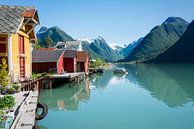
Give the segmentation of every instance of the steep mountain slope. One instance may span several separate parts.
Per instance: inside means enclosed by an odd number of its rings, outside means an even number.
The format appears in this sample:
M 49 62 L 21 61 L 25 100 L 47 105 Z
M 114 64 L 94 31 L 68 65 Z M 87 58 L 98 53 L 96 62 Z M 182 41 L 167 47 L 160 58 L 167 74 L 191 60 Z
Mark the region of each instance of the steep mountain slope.
M 102 37 L 99 37 L 95 39 L 91 42 L 90 43 L 86 41 L 84 43 L 82 40 L 82 46 L 84 50 L 89 52 L 91 57 L 94 58 L 100 58 L 106 61 L 116 61 L 123 58 L 122 54 L 121 54 L 117 51 L 112 49 L 108 44 Z
M 189 23 L 182 19 L 178 17 L 169 17 L 166 21 L 161 24 L 163 25 L 157 26 L 151 30 L 149 34 L 145 36 L 143 40 L 139 43 L 129 55 L 129 56 L 122 60 L 121 61 L 141 62 L 154 58 L 165 51 L 175 43 L 182 35 L 185 31 Z
M 131 43 L 127 46 L 124 48 L 123 48 L 121 53 L 122 53 L 124 57 L 127 57 L 133 50 L 143 39 L 144 38 L 139 38 L 138 40 Z
M 48 38 L 50 38 L 52 40 L 52 44 L 50 45 L 54 46 L 58 41 L 73 41 L 74 39 L 58 27 L 56 26 L 54 27 L 49 28 L 45 27 L 41 27 L 39 31 L 37 33 L 37 38 L 39 39 L 41 47 L 42 46 L 43 46 L 47 47 L 45 43 L 45 39 Z
M 121 53 L 123 52 L 121 51 L 125 48 L 121 45 L 115 44 L 108 44 L 112 49 Z
M 102 57 L 93 51 L 90 47 L 91 43 L 87 41 L 82 41 L 82 48 L 83 50 L 88 52 L 89 53 L 91 58 L 94 59 L 98 58 L 102 59 Z
M 166 51 L 155 58 L 147 62 L 150 62 L 181 62 L 194 62 L 194 21 L 192 21 L 185 32 L 179 40 L 171 47 Z

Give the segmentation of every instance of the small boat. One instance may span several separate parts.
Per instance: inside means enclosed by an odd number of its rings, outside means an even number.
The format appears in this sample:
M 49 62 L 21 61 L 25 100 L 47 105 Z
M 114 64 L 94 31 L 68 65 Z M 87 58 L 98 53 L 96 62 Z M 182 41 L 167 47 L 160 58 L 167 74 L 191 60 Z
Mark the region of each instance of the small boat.
M 127 70 L 123 68 L 117 68 L 113 70 L 113 73 L 118 74 L 128 74 Z
M 103 73 L 104 72 L 102 68 L 98 68 L 97 71 L 99 73 Z

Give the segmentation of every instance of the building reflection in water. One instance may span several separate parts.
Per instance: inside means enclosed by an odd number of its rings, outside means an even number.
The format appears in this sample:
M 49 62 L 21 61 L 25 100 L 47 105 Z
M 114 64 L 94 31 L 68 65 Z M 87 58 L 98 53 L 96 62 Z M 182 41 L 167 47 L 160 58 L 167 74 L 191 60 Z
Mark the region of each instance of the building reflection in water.
M 91 90 L 97 90 L 103 92 L 106 88 L 108 84 L 112 85 L 113 84 L 119 86 L 120 82 L 127 81 L 126 84 L 132 83 L 136 84 L 133 86 L 138 86 L 148 91 L 152 97 L 158 99 L 156 100 L 161 101 L 168 106 L 173 108 L 177 107 L 182 106 L 189 102 L 194 102 L 194 78 L 193 80 L 194 73 L 194 69 L 193 64 L 187 65 L 181 64 L 183 65 L 171 64 L 156 65 L 146 64 L 139 64 L 137 65 L 123 65 L 118 67 L 123 67 L 128 70 L 129 74 L 125 76 L 113 75 L 111 71 L 107 71 L 100 75 L 94 75 L 77 85 L 78 84 L 65 84 L 51 90 L 44 90 L 42 95 L 40 97 L 49 107 L 49 109 L 56 110 L 65 110 L 63 111 L 69 110 L 74 111 L 78 110 L 78 105 L 80 102 L 84 103 L 88 102 L 90 98 Z
M 65 111 L 69 110 L 74 111 L 78 110 L 78 106 L 79 102 L 87 102 L 90 98 L 90 91 L 89 86 L 90 88 L 90 82 L 88 78 L 86 78 L 85 81 L 84 81 L 77 85 L 71 84 L 65 84 L 61 86 L 57 86 L 56 88 L 50 89 L 46 89 L 42 91 L 40 98 L 40 100 L 43 100 L 49 107 L 49 109 L 56 110 L 61 110 Z
M 65 102 L 62 100 L 58 100 L 58 109 L 60 110 L 64 110 L 65 108 Z
M 110 71 L 108 71 L 103 74 L 96 74 L 86 79 L 78 84 L 66 84 L 54 86 L 53 87 L 52 89 L 47 89 L 43 90 L 40 96 L 40 100 L 43 100 L 49 107 L 49 109 L 54 110 L 73 111 L 77 111 L 78 109 L 78 105 L 80 102 L 85 103 L 88 101 L 89 101 L 90 97 L 91 90 L 95 89 L 94 88 L 100 91 L 103 91 L 109 82 L 112 77 L 112 72 Z

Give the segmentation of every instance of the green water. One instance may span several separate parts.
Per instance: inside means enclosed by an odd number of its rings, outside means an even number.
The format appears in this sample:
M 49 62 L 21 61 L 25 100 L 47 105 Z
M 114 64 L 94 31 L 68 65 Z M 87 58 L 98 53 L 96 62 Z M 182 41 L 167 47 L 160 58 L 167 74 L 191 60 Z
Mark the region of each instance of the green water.
M 40 100 L 44 101 L 49 106 L 49 113 L 47 117 L 38 123 L 42 129 L 46 128 L 47 129 L 194 129 L 194 64 L 172 64 L 152 65 L 141 64 L 137 65 L 123 65 L 117 66 L 126 68 L 129 72 L 129 74 L 125 76 L 119 75 L 115 75 L 109 70 L 101 75 L 94 75 L 78 85 L 69 85 L 67 84 L 56 87 L 58 88 L 43 91 L 40 96 Z

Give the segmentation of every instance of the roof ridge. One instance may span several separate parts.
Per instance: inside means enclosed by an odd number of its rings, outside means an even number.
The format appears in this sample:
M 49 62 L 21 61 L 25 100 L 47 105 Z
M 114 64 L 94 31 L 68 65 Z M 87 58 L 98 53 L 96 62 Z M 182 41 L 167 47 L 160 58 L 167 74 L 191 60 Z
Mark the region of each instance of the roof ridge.
M 33 10 L 38 10 L 35 7 L 31 6 L 25 6 L 9 5 L 0 5 L 0 33 L 17 33 L 18 28 L 20 25 L 22 21 L 23 17 L 22 15 L 25 11 L 35 9 Z
M 0 5 L 0 7 L 6 7 L 17 8 L 15 7 L 22 8 L 34 8 L 35 9 L 37 7 L 33 6 L 28 6 L 16 5 Z

